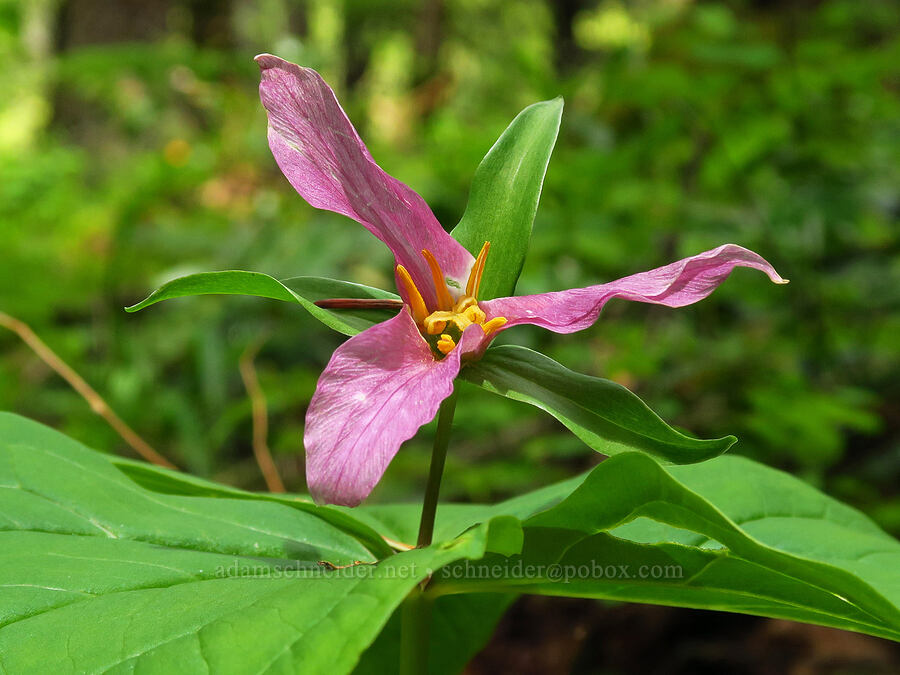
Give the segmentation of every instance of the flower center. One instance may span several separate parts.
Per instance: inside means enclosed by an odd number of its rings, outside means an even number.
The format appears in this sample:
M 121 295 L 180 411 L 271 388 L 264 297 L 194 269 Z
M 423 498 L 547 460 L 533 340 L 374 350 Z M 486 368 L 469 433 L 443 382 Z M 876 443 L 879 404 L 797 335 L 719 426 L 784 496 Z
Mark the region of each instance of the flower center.
M 407 270 L 401 265 L 397 265 L 397 274 L 406 291 L 409 300 L 410 312 L 423 335 L 437 354 L 447 355 L 454 349 L 466 328 L 474 324 L 479 325 L 486 336 L 508 322 L 506 318 L 496 317 L 488 321 L 484 312 L 478 305 L 477 296 L 483 274 L 490 243 L 485 242 L 471 270 L 464 294 L 455 299 L 448 286 L 447 281 L 434 255 L 428 249 L 421 251 L 431 271 L 437 298 L 437 309 L 430 311 Z

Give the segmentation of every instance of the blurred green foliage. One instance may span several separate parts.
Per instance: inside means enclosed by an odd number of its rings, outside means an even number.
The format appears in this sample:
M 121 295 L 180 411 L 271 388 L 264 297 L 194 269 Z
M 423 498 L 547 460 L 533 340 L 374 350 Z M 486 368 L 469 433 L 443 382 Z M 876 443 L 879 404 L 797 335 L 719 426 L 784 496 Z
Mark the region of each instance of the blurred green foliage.
M 677 311 L 613 301 L 595 327 L 579 335 L 557 336 L 522 327 L 506 338 L 543 351 L 573 369 L 614 379 L 635 390 L 667 420 L 702 436 L 738 435 L 736 451 L 788 468 L 900 531 L 900 412 L 898 346 L 900 330 L 900 6 L 890 1 L 765 2 L 462 0 L 320 0 L 104 2 L 100 0 L 0 0 L 0 309 L 25 321 L 86 378 L 141 435 L 187 470 L 244 486 L 263 487 L 250 450 L 250 408 L 236 365 L 247 345 L 266 339 L 256 363 L 269 406 L 272 447 L 289 487 L 303 490 L 302 419 L 317 377 L 340 339 L 294 306 L 248 298 L 206 297 L 169 302 L 133 316 L 121 311 L 162 282 L 187 272 L 234 268 L 263 271 L 274 276 L 323 275 L 391 288 L 390 256 L 365 230 L 337 215 L 312 210 L 289 188 L 268 152 L 253 55 L 265 50 L 319 69 L 329 80 L 383 168 L 420 191 L 448 230 L 461 217 L 474 168 L 506 125 L 526 104 L 563 94 L 567 104 L 519 290 L 520 294 L 603 282 L 731 241 L 765 255 L 792 284 L 779 288 L 742 269 L 704 303 Z M 448 498 L 492 499 L 551 481 L 599 461 L 585 446 L 536 410 L 464 386 L 443 494 Z M 50 423 L 94 447 L 127 453 L 122 441 L 11 333 L 0 333 L 0 407 Z M 413 498 L 423 487 L 430 431 L 403 449 L 373 498 Z

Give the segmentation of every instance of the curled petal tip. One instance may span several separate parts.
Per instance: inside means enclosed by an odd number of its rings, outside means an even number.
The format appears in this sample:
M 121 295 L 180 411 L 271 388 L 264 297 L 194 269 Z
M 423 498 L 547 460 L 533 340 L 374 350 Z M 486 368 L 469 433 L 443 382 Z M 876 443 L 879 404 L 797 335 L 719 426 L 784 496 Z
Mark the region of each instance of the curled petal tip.
M 771 282 L 781 285 L 788 283 L 767 261 L 754 252 L 734 244 L 727 244 L 653 270 L 636 274 L 611 282 L 580 289 L 509 298 L 499 298 L 482 303 L 489 315 L 507 317 L 507 326 L 522 323 L 536 324 L 557 332 L 566 333 L 584 329 L 596 321 L 602 308 L 608 300 L 614 297 L 672 307 L 681 307 L 695 303 L 707 297 L 727 278 L 735 267 L 748 267 L 765 273 Z
M 278 69 L 294 75 L 304 72 L 311 72 L 318 76 L 311 69 L 295 64 L 275 55 L 268 53 L 261 53 L 254 57 L 254 61 L 258 64 L 262 73 L 274 69 Z
M 267 53 L 262 53 L 255 56 L 254 60 L 260 67 L 263 70 L 267 69 L 271 67 L 276 63 L 282 60 L 277 57 L 271 54 Z

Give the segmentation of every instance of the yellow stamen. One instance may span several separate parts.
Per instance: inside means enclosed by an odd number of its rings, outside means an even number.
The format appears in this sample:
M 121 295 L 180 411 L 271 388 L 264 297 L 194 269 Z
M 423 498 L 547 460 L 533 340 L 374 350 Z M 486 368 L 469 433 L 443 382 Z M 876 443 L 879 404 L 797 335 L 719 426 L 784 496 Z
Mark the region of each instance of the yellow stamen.
M 424 301 L 413 280 L 406 268 L 401 265 L 397 265 L 396 270 L 397 274 L 407 293 L 413 318 L 418 323 L 422 323 L 429 314 Z
M 466 295 L 477 299 L 479 288 L 485 265 L 486 258 L 490 247 L 490 242 L 486 241 L 483 246 L 471 270 L 466 289 Z
M 485 242 L 471 269 L 465 293 L 457 295 L 449 289 L 447 281 L 435 256 L 427 248 L 421 251 L 430 269 L 438 306 L 435 311 L 429 312 L 424 300 L 407 269 L 398 264 L 396 270 L 400 286 L 405 290 L 411 314 L 439 359 L 457 348 L 457 342 L 470 326 L 479 325 L 486 336 L 508 323 L 505 317 L 496 317 L 488 321 L 484 310 L 479 307 L 477 298 L 490 246 L 490 242 Z
M 446 334 L 442 334 L 440 338 L 436 344 L 438 350 L 445 355 L 449 354 L 456 346 L 455 342 L 451 336 Z
M 507 318 L 503 317 L 496 317 L 482 324 L 482 328 L 486 336 L 487 335 L 501 327 L 507 323 Z
M 425 249 L 422 253 L 428 263 L 433 279 L 439 305 L 438 309 L 443 310 L 448 310 L 452 308 L 453 304 L 453 299 L 448 290 L 444 276 L 438 262 L 434 256 L 429 250 Z
M 464 310 L 463 314 L 467 319 L 473 323 L 481 324 L 484 323 L 486 316 L 483 310 L 480 309 L 476 304 Z
M 447 322 L 454 320 L 455 314 L 451 312 L 440 311 L 433 313 L 426 318 L 423 323 L 427 333 L 431 335 L 436 335 L 441 333 L 445 330 Z

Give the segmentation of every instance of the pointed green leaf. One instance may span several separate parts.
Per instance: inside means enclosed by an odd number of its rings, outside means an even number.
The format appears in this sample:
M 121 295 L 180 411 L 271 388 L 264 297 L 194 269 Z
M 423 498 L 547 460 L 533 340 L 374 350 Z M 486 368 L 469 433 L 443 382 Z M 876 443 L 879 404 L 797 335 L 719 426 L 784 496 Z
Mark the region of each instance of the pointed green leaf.
M 115 461 L 36 423 L 6 413 L 0 416 L 0 671 L 14 673 L 141 672 L 167 674 L 175 672 L 253 673 L 276 672 L 337 674 L 349 672 L 409 591 L 436 569 L 462 557 L 481 558 L 491 537 L 489 524 L 472 528 L 456 540 L 375 560 L 359 542 L 316 514 L 282 503 L 190 494 L 201 486 L 182 485 L 182 495 L 146 490 L 117 467 Z M 350 568 L 332 569 L 318 564 L 319 559 Z
M 460 222 L 452 232 L 453 236 L 475 256 L 485 241 L 491 241 L 491 248 L 480 289 L 480 298 L 487 299 L 513 295 L 524 261 L 548 163 L 557 138 L 564 101 L 560 98 L 536 103 L 521 111 L 502 134 L 481 162 L 474 175 L 467 208 Z
M 679 463 L 699 462 L 725 452 L 737 440 L 732 436 L 707 440 L 689 437 L 670 427 L 635 395 L 622 386 L 611 381 L 575 373 L 542 354 L 519 346 L 506 345 L 488 349 L 483 358 L 466 367 L 461 374 L 464 379 L 492 392 L 539 407 L 552 415 L 592 448 L 606 455 L 612 455 L 631 450 L 638 450 L 668 462 Z
M 396 310 L 334 310 L 318 308 L 313 302 L 324 299 L 343 298 L 399 300 L 399 296 L 388 291 L 349 282 L 318 277 L 295 277 L 281 282 L 263 273 L 233 270 L 193 274 L 166 283 L 141 302 L 126 308 L 127 312 L 135 312 L 163 300 L 180 297 L 211 294 L 247 295 L 275 299 L 299 304 L 312 315 L 327 326 L 345 335 L 352 336 L 396 314 Z
M 642 453 L 626 453 L 603 462 L 561 503 L 524 521 L 525 544 L 522 555 L 509 559 L 490 555 L 461 569 L 457 564 L 439 573 L 435 593 L 503 591 L 601 598 L 732 611 L 815 623 L 900 640 L 900 544 L 857 511 L 839 503 L 789 475 L 737 456 L 723 456 L 697 465 L 664 466 Z
M 514 515 L 523 520 L 524 544 L 522 556 L 493 556 L 440 571 L 433 591 L 441 600 L 445 594 L 505 592 L 600 598 L 737 612 L 809 622 L 900 640 L 900 581 L 894 571 L 900 567 L 900 544 L 859 512 L 832 499 L 790 475 L 737 456 L 725 456 L 691 465 L 662 465 L 645 455 L 631 452 L 607 460 L 589 473 L 495 505 L 441 505 L 435 531 L 448 538 L 498 514 Z M 362 508 L 362 516 L 375 527 L 402 539 L 415 531 L 420 509 L 414 505 L 378 505 Z

